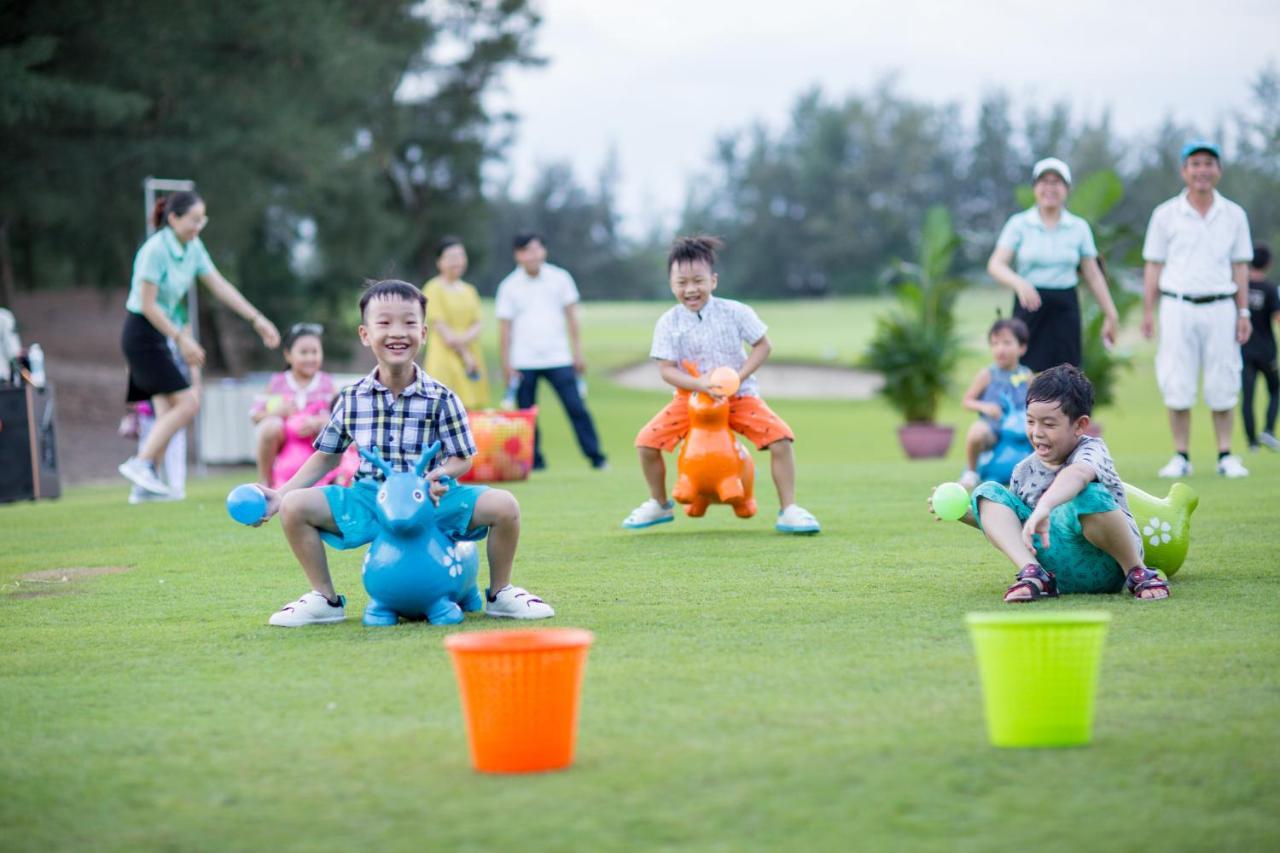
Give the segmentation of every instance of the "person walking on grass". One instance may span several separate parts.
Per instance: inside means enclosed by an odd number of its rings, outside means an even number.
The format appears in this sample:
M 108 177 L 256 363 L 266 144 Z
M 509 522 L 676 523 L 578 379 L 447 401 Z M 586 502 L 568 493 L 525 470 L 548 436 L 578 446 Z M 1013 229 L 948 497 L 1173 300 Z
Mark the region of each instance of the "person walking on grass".
M 1202 376 L 1204 400 L 1211 410 L 1218 450 L 1217 473 L 1231 479 L 1249 475 L 1240 458 L 1231 453 L 1233 414 L 1240 395 L 1242 365 L 1240 348 L 1250 337 L 1252 325 L 1248 301 L 1248 266 L 1254 254 L 1247 216 L 1243 208 L 1220 195 L 1215 189 L 1222 176 L 1219 147 L 1210 141 L 1189 141 L 1181 150 L 1181 173 L 1186 189 L 1153 210 L 1144 243 L 1144 304 L 1142 331 L 1147 339 L 1156 335 L 1158 304 L 1159 334 L 1155 366 L 1157 381 L 1167 409 L 1175 454 L 1157 473 L 1162 478 L 1183 478 L 1193 473 L 1189 455 L 1191 411 Z
M 1242 420 L 1250 450 L 1256 452 L 1262 445 L 1273 451 L 1280 451 L 1280 443 L 1275 434 L 1278 410 L 1280 406 L 1280 371 L 1277 367 L 1277 347 L 1272 326 L 1280 323 L 1280 295 L 1275 284 L 1266 280 L 1271 267 L 1271 252 L 1267 246 L 1259 244 L 1254 246 L 1254 254 L 1249 271 L 1249 306 L 1251 313 L 1252 334 L 1242 347 Z M 1260 373 L 1264 377 L 1268 395 L 1268 402 L 1261 434 L 1256 431 L 1255 416 L 1253 403 L 1257 377 Z
M 1104 277 L 1089 223 L 1065 209 L 1073 177 L 1067 164 L 1057 158 L 1046 158 L 1036 163 L 1032 171 L 1035 206 L 1012 216 L 1003 227 L 986 268 L 994 280 L 1014 291 L 1013 317 L 1027 325 L 1029 341 L 1022 363 L 1037 373 L 1062 362 L 1080 367 L 1082 359 L 1082 325 L 1077 285 L 1082 276 L 1103 311 L 1102 337 L 1107 346 L 1115 342 L 1120 319 Z
M 513 237 L 513 254 L 517 266 L 499 285 L 495 300 L 495 311 L 499 324 L 501 362 L 508 388 L 517 381 L 516 402 L 521 409 L 536 404 L 538 381 L 543 378 L 552 386 L 570 419 L 581 451 L 595 469 L 607 469 L 607 460 L 601 448 L 594 422 L 583 397 L 584 384 L 579 384 L 586 371 L 586 363 L 583 357 L 577 309 L 579 294 L 573 278 L 566 270 L 546 262 L 547 251 L 539 234 L 528 230 Z M 535 429 L 533 469 L 538 470 L 545 468 L 540 431 Z
M 196 279 L 205 284 L 222 303 L 250 323 L 267 348 L 277 348 L 281 338 L 275 326 L 217 271 L 199 236 L 208 221 L 204 200 L 194 191 L 180 191 L 159 200 L 153 212 L 153 223 L 158 230 L 136 252 L 121 344 L 128 364 L 127 403 L 150 400 L 157 419 L 139 451 L 119 466 L 120 473 L 144 491 L 166 497 L 171 491 L 155 472 L 174 433 L 191 423 L 199 410 L 199 398 L 171 354 L 169 340 L 175 341 L 180 357 L 194 370 L 203 366 L 206 353 L 183 324 L 183 301 Z

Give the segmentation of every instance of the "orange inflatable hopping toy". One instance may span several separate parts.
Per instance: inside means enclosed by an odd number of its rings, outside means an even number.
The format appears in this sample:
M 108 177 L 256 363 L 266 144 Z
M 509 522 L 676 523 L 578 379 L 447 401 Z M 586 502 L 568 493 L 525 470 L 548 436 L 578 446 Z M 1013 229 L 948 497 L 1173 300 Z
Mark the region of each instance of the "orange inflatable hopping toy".
M 711 503 L 730 504 L 738 518 L 749 518 L 755 515 L 758 507 L 753 495 L 754 461 L 729 427 L 730 400 L 727 396 L 717 400 L 706 394 L 681 390 L 681 394 L 688 396 L 690 429 L 683 442 L 677 461 L 677 480 L 671 496 L 685 506 L 686 514 L 691 517 L 702 517 Z M 684 368 L 695 377 L 699 375 L 695 366 L 685 361 Z

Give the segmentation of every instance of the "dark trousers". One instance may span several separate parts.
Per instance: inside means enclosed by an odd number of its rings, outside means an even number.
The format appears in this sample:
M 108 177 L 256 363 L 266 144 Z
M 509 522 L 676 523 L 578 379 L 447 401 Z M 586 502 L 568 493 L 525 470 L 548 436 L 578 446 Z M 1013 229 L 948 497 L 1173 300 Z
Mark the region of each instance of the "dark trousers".
M 597 467 L 604 464 L 605 458 L 601 451 L 594 423 L 584 401 L 578 391 L 576 374 L 572 366 L 538 369 L 520 369 L 521 378 L 517 391 L 517 403 L 520 408 L 527 408 L 535 404 L 537 399 L 537 385 L 540 378 L 548 380 L 558 396 L 571 422 L 582 453 Z M 534 468 L 542 468 L 545 464 L 540 445 L 540 429 L 535 429 L 534 458 Z
M 1269 397 L 1266 415 L 1264 431 L 1274 435 L 1280 401 L 1280 372 L 1277 368 L 1277 362 L 1274 357 L 1268 361 L 1244 354 L 1242 373 L 1242 419 L 1248 442 L 1252 446 L 1258 443 L 1255 422 L 1253 401 L 1257 375 L 1262 374 L 1265 379 Z

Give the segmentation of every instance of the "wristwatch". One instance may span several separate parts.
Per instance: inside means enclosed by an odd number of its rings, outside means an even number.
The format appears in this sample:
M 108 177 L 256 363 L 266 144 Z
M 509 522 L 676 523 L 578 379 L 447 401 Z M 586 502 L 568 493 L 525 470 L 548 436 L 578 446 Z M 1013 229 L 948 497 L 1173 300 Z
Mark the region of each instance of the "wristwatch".
M 1249 308 L 1242 308 L 1244 307 L 1238 309 L 1238 316 L 1241 318 L 1251 318 L 1251 312 Z

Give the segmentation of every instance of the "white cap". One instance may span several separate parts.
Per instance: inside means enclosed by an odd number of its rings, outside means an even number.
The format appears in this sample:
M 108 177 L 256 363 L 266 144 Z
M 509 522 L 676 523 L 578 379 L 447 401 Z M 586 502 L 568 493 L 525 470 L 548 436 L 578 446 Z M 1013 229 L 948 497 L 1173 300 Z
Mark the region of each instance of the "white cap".
M 1057 173 L 1069 186 L 1072 182 L 1071 172 L 1068 165 L 1060 159 L 1051 157 L 1040 160 L 1034 165 L 1032 177 L 1033 183 L 1037 180 L 1046 172 L 1052 172 Z

